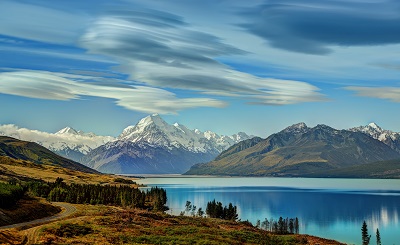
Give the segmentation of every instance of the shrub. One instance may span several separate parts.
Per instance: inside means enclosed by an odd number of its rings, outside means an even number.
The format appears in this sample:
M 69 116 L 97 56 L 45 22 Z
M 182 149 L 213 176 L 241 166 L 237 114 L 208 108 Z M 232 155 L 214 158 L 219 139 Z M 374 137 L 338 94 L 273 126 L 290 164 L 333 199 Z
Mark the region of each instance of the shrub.
M 0 183 L 0 208 L 9 208 L 15 205 L 22 198 L 25 193 L 25 192 L 24 188 L 18 185 L 2 183 Z
M 83 236 L 88 234 L 93 233 L 93 229 L 90 226 L 70 223 L 63 223 L 58 226 L 58 227 L 51 229 L 51 228 L 46 230 L 46 232 L 53 234 L 60 237 L 66 237 Z

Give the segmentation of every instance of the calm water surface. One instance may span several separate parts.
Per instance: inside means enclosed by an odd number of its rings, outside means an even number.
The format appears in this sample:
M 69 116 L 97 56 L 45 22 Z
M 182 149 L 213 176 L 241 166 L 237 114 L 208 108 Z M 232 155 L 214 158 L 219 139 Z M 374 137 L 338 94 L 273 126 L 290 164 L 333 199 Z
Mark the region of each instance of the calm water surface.
M 361 244 L 361 226 L 364 219 L 367 223 L 370 235 L 372 233 L 371 244 L 375 244 L 375 230 L 379 228 L 383 244 L 400 244 L 400 225 L 399 221 L 400 207 L 400 180 L 331 179 L 279 178 L 254 178 L 174 177 L 162 178 L 158 177 L 143 179 L 137 182 L 153 186 L 161 187 L 167 189 L 169 212 L 173 214 L 178 214 L 183 211 L 187 199 L 197 206 L 205 210 L 207 202 L 215 199 L 226 205 L 231 202 L 238 207 L 239 219 L 248 220 L 254 224 L 258 219 L 262 221 L 266 218 L 293 217 L 298 217 L 301 223 L 300 232 L 338 240 L 351 244 Z

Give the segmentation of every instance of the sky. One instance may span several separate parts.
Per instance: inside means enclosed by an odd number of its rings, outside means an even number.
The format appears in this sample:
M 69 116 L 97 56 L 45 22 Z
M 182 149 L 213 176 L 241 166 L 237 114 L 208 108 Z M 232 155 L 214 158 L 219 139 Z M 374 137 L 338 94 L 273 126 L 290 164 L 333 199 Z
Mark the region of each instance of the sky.
M 110 0 L 62 0 L 58 1 L 36 0 L 1 0 L 0 5 L 0 122 L 48 132 L 55 132 L 67 126 L 101 135 L 119 135 L 123 129 L 150 114 L 158 113 L 169 123 L 178 122 L 192 129 L 211 130 L 221 134 L 232 134 L 243 131 L 249 134 L 265 137 L 294 123 L 303 122 L 310 126 L 326 124 L 338 129 L 344 129 L 375 122 L 383 128 L 400 132 L 400 2 L 396 0 L 206 0 Z

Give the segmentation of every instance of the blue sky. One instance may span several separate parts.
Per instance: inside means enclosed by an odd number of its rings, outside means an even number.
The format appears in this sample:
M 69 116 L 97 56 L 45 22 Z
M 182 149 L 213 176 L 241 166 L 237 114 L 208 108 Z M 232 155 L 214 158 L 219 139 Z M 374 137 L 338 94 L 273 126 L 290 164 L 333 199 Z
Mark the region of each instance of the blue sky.
M 302 121 L 311 126 L 326 124 L 339 129 L 362 125 L 373 121 L 384 128 L 400 132 L 399 104 L 400 100 L 400 2 L 393 0 L 335 0 L 330 1 L 308 0 L 259 0 L 247 1 L 235 0 L 205 1 L 175 0 L 55 1 L 1 0 L 0 8 L 0 124 L 12 123 L 22 127 L 52 132 L 67 126 L 104 135 L 118 135 L 124 127 L 133 124 L 148 114 L 159 113 L 170 123 L 178 122 L 192 128 L 214 131 L 221 134 L 231 134 L 241 131 L 264 137 L 294 123 Z

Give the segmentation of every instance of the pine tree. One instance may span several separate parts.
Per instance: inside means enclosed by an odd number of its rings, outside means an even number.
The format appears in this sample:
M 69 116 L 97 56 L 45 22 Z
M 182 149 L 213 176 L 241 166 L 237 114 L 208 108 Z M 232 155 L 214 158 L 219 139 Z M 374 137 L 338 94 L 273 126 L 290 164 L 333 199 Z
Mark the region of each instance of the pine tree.
M 377 229 L 376 232 L 376 241 L 377 245 L 381 245 L 381 239 L 379 229 Z
M 197 216 L 199 217 L 203 217 L 204 213 L 204 212 L 201 207 L 200 207 L 197 212 Z
M 366 222 L 364 221 L 361 229 L 362 233 L 362 245 L 369 245 L 370 240 L 371 236 L 371 235 L 368 234 L 368 230 Z
M 288 227 L 289 231 L 289 233 L 294 234 L 294 220 L 292 217 L 289 221 Z
M 299 221 L 297 217 L 296 217 L 294 222 L 294 226 L 295 234 L 299 234 Z

